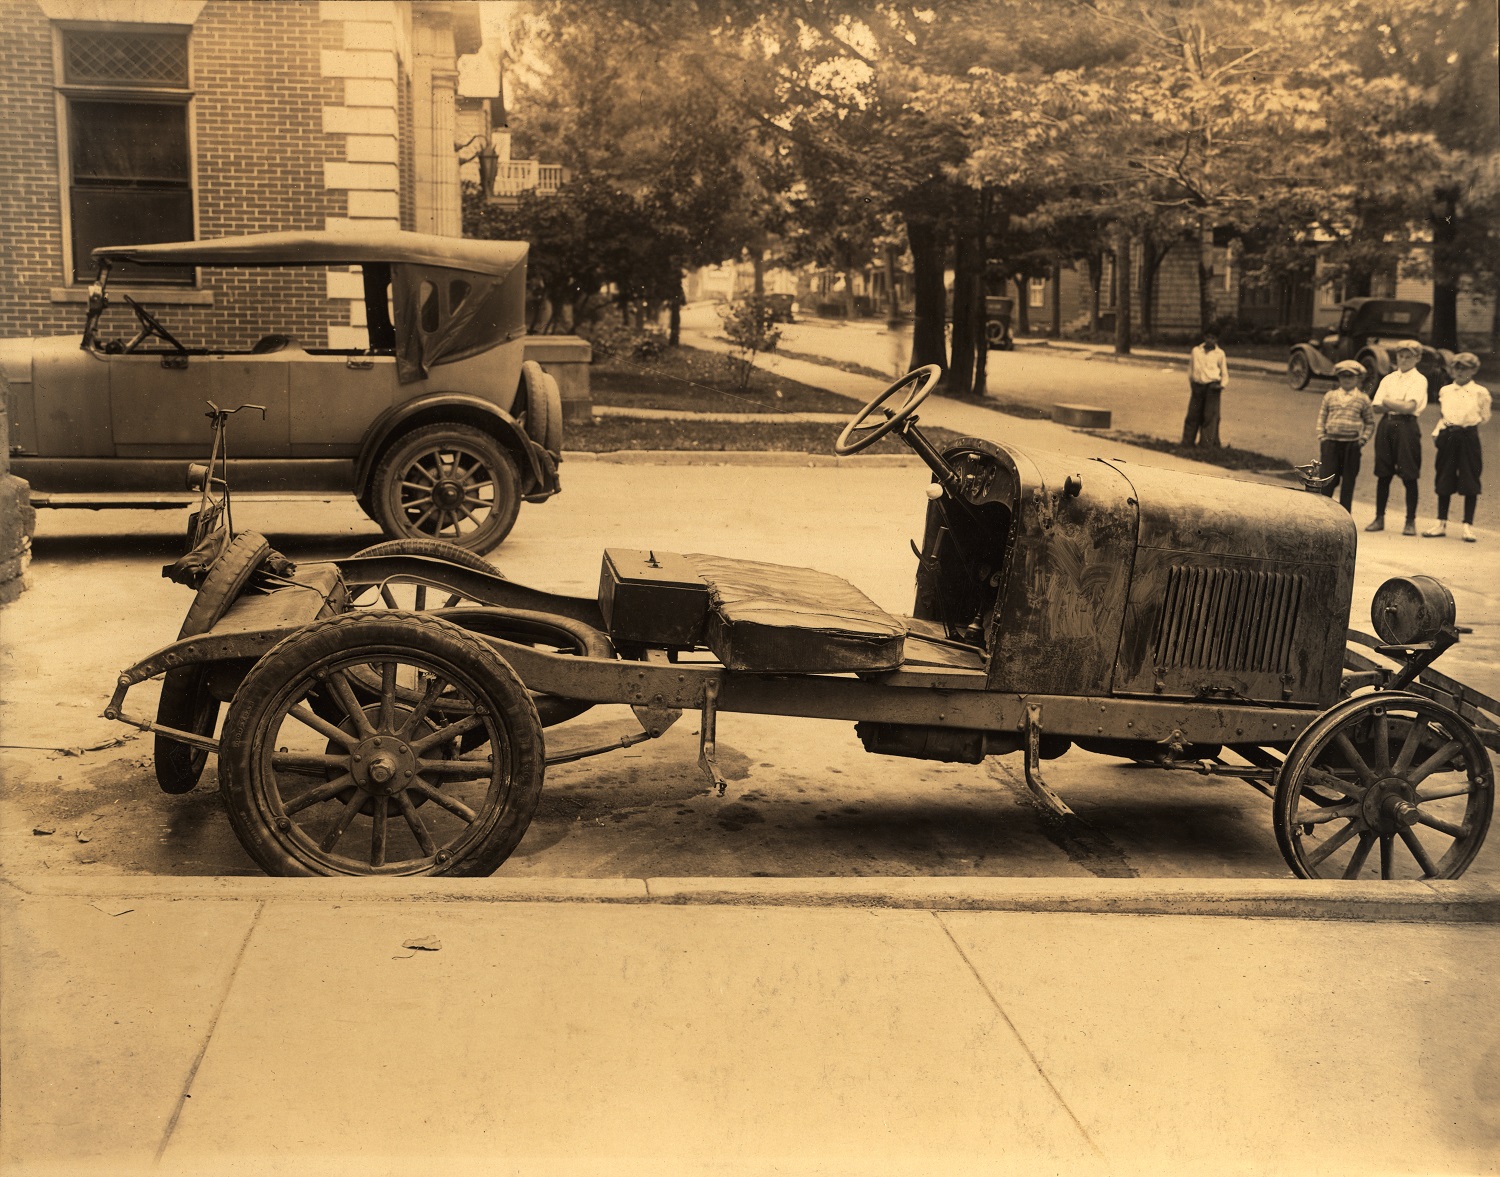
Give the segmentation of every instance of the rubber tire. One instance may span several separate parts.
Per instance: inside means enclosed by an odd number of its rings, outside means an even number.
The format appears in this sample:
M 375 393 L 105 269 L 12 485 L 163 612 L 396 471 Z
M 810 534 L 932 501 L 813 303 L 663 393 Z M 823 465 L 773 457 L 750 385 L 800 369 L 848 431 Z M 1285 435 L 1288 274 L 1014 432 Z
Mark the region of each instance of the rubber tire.
M 475 570 L 503 577 L 502 573 L 490 562 L 471 550 L 442 540 L 419 539 L 396 539 L 382 542 L 356 552 L 352 558 L 407 555 L 440 559 Z
M 271 549 L 268 541 L 257 533 L 246 531 L 236 535 L 208 571 L 186 616 L 178 636 L 179 640 L 208 632 L 221 618 L 242 592 L 249 579 L 265 560 Z
M 524 835 L 537 806 L 545 771 L 545 749 L 541 726 L 529 693 L 511 668 L 481 640 L 440 619 L 413 613 L 346 614 L 314 623 L 283 640 L 259 660 L 241 684 L 226 718 L 219 760 L 219 780 L 232 827 L 250 857 L 272 876 L 334 876 L 396 874 L 472 877 L 490 875 L 506 860 Z M 456 669 L 484 698 L 484 703 L 503 729 L 510 754 L 510 784 L 499 806 L 480 812 L 480 839 L 441 863 L 434 861 L 427 869 L 383 872 L 333 870 L 285 846 L 276 815 L 267 811 L 251 785 L 262 752 L 260 728 L 289 690 L 306 681 L 319 666 L 351 653 L 418 652 Z
M 542 445 L 555 458 L 560 458 L 563 442 L 563 409 L 560 388 L 555 377 L 549 373 L 544 373 L 546 386 L 546 400 L 548 407 L 548 427 Z
M 158 724 L 209 737 L 213 735 L 221 704 L 207 689 L 207 666 L 191 665 L 167 671 L 164 677 L 156 717 Z M 153 742 L 154 773 L 160 789 L 167 794 L 184 794 L 195 788 L 201 777 L 208 755 L 206 750 L 157 734 Z
M 1296 392 L 1307 388 L 1311 378 L 1311 368 L 1306 356 L 1299 352 L 1293 352 L 1288 359 L 1287 372 L 1286 376 L 1289 387 Z
M 479 553 L 491 551 L 503 541 L 514 525 L 520 506 L 520 481 L 515 461 L 493 436 L 475 427 L 459 423 L 438 423 L 418 428 L 396 438 L 382 454 L 372 479 L 369 495 L 372 517 L 392 539 L 408 539 L 444 542 Z M 464 447 L 485 462 L 495 489 L 495 502 L 483 524 L 460 539 L 448 539 L 428 533 L 413 533 L 398 500 L 400 476 L 418 456 L 441 448 L 444 441 Z
M 235 537 L 208 571 L 180 629 L 178 640 L 208 632 L 241 594 L 247 582 L 271 551 L 268 541 L 257 533 L 243 532 Z M 158 724 L 207 736 L 213 735 L 221 704 L 206 691 L 207 668 L 203 665 L 188 665 L 165 672 L 156 717 Z M 174 795 L 187 793 L 197 786 L 206 763 L 208 752 L 157 733 L 153 739 L 153 764 L 156 781 L 163 792 Z
M 1380 372 L 1375 357 L 1372 353 L 1366 353 L 1357 357 L 1358 361 L 1365 366 L 1366 371 L 1359 384 L 1360 390 L 1372 397 L 1385 373 Z
M 582 622 L 530 610 L 490 608 L 473 611 L 456 609 L 439 614 L 471 633 L 527 644 L 523 639 L 527 636 L 539 638 L 542 645 L 571 646 L 574 654 L 585 657 L 613 659 L 618 655 L 608 634 Z M 543 728 L 551 727 L 576 717 L 591 709 L 594 703 L 541 692 L 531 692 Z

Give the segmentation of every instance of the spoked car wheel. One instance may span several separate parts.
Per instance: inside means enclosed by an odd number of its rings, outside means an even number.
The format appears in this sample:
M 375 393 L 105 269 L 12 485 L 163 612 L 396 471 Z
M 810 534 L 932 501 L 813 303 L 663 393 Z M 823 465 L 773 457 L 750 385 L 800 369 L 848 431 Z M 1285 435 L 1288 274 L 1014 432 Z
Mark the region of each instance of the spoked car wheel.
M 1453 879 L 1461 875 L 1479 852 L 1491 820 L 1495 778 L 1488 753 L 1468 723 L 1450 709 L 1418 695 L 1380 691 L 1346 700 L 1318 719 L 1294 743 L 1280 771 L 1274 801 L 1275 830 L 1282 853 L 1296 876 L 1303 878 Z
M 492 873 L 518 845 L 536 808 L 546 761 L 541 728 L 531 698 L 512 670 L 480 640 L 437 618 L 400 612 L 346 614 L 311 626 L 282 642 L 259 661 L 238 690 L 226 720 L 220 755 L 221 782 L 233 828 L 255 861 L 272 875 L 486 875 Z M 379 683 L 373 695 L 360 684 Z
M 367 584 L 346 578 L 351 608 L 374 608 L 404 609 L 422 612 L 436 608 L 449 608 L 473 602 L 459 594 L 394 577 L 379 584 Z M 416 539 L 404 539 L 383 542 L 356 552 L 353 557 L 415 556 L 439 559 L 467 568 L 503 578 L 503 574 L 495 566 L 473 551 L 445 541 Z
M 375 519 L 391 536 L 447 541 L 472 551 L 485 552 L 498 545 L 512 529 L 520 507 L 519 477 L 513 460 L 492 436 L 475 427 L 459 424 L 439 424 L 419 428 L 399 439 L 383 457 L 374 475 L 369 499 Z

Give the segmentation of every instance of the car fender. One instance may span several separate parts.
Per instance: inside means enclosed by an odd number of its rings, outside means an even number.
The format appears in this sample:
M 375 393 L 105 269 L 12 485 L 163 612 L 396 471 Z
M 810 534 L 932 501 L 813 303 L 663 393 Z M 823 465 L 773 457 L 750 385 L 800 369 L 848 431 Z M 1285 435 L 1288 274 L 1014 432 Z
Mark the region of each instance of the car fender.
M 1377 377 L 1383 377 L 1395 368 L 1394 356 L 1390 349 L 1382 344 L 1372 344 L 1363 349 L 1357 358 Z
M 471 394 L 451 392 L 435 392 L 392 407 L 378 417 L 366 431 L 355 463 L 353 491 L 361 500 L 365 498 L 380 454 L 392 440 L 414 428 L 432 423 L 449 422 L 468 424 L 490 433 L 515 459 L 525 485 L 522 490 L 529 500 L 548 497 L 559 489 L 555 464 L 544 460 L 539 448 L 526 434 L 524 428 L 508 413 L 483 398 Z
M 1334 375 L 1333 364 L 1319 349 L 1308 343 L 1300 343 L 1292 346 L 1289 355 L 1300 354 L 1305 357 L 1310 371 L 1314 376 L 1330 377 Z

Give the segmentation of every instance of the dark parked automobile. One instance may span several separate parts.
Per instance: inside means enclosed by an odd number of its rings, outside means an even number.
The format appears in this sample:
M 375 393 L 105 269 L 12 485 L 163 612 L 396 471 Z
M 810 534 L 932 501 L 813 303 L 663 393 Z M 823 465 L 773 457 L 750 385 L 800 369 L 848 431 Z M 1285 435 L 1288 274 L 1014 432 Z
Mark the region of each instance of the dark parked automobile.
M 100 268 L 80 335 L 0 341 L 0 368 L 9 405 L 14 472 L 30 482 L 38 506 L 169 506 L 188 501 L 182 481 L 183 459 L 200 454 L 205 402 L 256 403 L 265 413 L 241 415 L 229 470 L 239 492 L 350 492 L 390 536 L 441 539 L 480 552 L 497 546 L 511 530 L 522 502 L 541 502 L 560 490 L 561 403 L 556 381 L 533 362 L 523 362 L 526 243 L 465 240 L 399 231 L 278 233 L 188 242 L 104 247 L 93 252 Z M 276 332 L 272 321 L 250 347 L 185 346 L 158 314 L 127 294 L 115 302 L 108 293 L 111 267 L 125 263 L 147 267 L 360 267 L 368 345 L 349 348 L 318 347 Z M 233 298 L 237 287 L 228 280 L 214 290 L 219 299 Z M 131 319 L 125 335 L 115 323 Z
M 1011 298 L 989 295 L 985 296 L 986 333 L 987 344 L 990 349 L 1013 350 L 1012 321 L 1014 302 Z
M 1336 329 L 1319 340 L 1293 345 L 1288 359 L 1287 382 L 1296 391 L 1307 387 L 1314 376 L 1334 380 L 1334 365 L 1343 360 L 1358 360 L 1367 370 L 1361 386 L 1371 394 L 1382 377 L 1395 368 L 1393 346 L 1402 339 L 1417 338 L 1431 311 L 1427 303 L 1405 300 L 1357 298 L 1342 302 L 1340 319 Z M 1448 381 L 1447 365 L 1453 353 L 1425 345 L 1418 367 L 1427 377 L 1431 393 Z
M 771 323 L 794 323 L 797 306 L 794 294 L 785 293 L 771 293 L 763 295 L 763 300 L 771 314 Z

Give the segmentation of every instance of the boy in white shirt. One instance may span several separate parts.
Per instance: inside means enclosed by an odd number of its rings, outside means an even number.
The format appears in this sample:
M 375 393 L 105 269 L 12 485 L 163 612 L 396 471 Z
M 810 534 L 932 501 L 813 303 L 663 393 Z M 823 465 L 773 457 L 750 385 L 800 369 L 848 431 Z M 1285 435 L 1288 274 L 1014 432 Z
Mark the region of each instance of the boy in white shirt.
M 1228 377 L 1226 355 L 1218 346 L 1216 334 L 1204 331 L 1201 343 L 1191 350 L 1189 367 L 1190 401 L 1183 428 L 1182 442 L 1184 446 L 1201 445 L 1212 448 L 1219 448 L 1220 397 Z
M 1436 524 L 1422 533 L 1429 538 L 1446 535 L 1449 506 L 1453 493 L 1462 494 L 1464 503 L 1463 538 L 1467 543 L 1477 541 L 1472 527 L 1478 495 L 1481 491 L 1482 451 L 1478 430 L 1491 417 L 1491 396 L 1489 390 L 1473 381 L 1480 362 L 1472 353 L 1465 352 L 1455 355 L 1449 366 L 1454 380 L 1438 391 L 1441 417 L 1434 432 L 1436 441 L 1435 488 L 1438 502 Z
M 1404 484 L 1406 513 L 1403 535 L 1414 536 L 1421 460 L 1421 435 L 1417 418 L 1428 402 L 1427 377 L 1416 368 L 1423 346 L 1416 340 L 1402 340 L 1394 349 L 1397 367 L 1383 378 L 1372 399 L 1372 410 L 1381 418 L 1375 434 L 1376 515 L 1365 531 L 1382 531 L 1392 478 L 1399 477 Z

